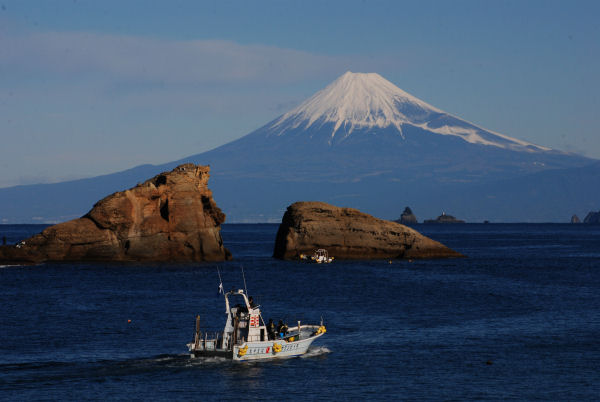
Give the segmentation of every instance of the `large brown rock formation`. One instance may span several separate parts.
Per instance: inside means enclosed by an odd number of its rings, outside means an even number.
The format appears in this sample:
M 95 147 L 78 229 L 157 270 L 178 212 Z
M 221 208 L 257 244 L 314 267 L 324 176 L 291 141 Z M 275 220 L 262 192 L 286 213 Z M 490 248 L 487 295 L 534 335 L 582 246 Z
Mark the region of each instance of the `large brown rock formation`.
M 302 254 L 312 254 L 316 248 L 324 248 L 337 259 L 365 259 L 430 258 L 463 257 L 462 255 L 404 225 L 395 222 L 378 219 L 355 209 L 338 207 L 322 202 L 296 202 L 287 208 L 278 231 L 274 251 L 274 257 L 284 259 L 296 259 Z
M 218 208 L 207 185 L 210 166 L 198 166 L 190 163 L 179 166 L 170 172 L 162 173 L 131 189 L 113 194 L 96 203 L 90 212 L 80 218 L 46 228 L 43 232 L 14 246 L 0 247 L 0 262 L 34 263 L 48 261 L 212 261 L 231 259 L 231 254 L 223 245 L 219 225 L 225 221 L 225 214 Z

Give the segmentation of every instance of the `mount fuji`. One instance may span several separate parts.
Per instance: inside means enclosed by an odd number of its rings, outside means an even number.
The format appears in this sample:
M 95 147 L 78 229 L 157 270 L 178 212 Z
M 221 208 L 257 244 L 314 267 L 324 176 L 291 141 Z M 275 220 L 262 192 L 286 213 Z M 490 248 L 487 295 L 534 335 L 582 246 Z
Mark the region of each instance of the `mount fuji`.
M 97 199 L 184 162 L 211 164 L 211 188 L 220 207 L 227 213 L 229 222 L 279 221 L 287 205 L 299 200 L 319 200 L 360 209 L 383 218 L 394 219 L 407 204 L 422 218 L 434 217 L 446 210 L 468 221 L 555 221 L 596 209 L 600 193 L 600 162 L 577 155 L 555 150 L 491 131 L 447 113 L 409 94 L 376 73 L 346 73 L 293 109 L 244 137 L 209 151 L 163 165 L 145 165 L 120 173 L 88 179 L 51 185 L 24 186 L 0 189 L 0 213 L 21 222 L 34 215 L 56 220 L 85 213 Z M 68 195 L 68 203 L 57 200 L 46 208 L 32 205 L 31 197 L 50 199 L 57 190 Z M 57 214 L 49 211 L 57 205 L 64 206 Z
M 580 166 L 590 163 L 588 159 L 536 145 L 487 130 L 444 112 L 405 92 L 379 75 L 347 72 L 325 88 L 292 110 L 246 136 L 209 152 L 191 158 L 195 160 L 206 159 L 217 166 L 216 174 L 260 177 L 298 182 L 331 180 L 356 182 L 365 177 L 388 177 L 391 181 L 430 178 L 437 182 L 471 182 L 491 177 L 504 178 L 519 174 L 531 173 L 548 169 Z
M 378 130 L 392 127 L 400 138 L 405 139 L 402 127 L 420 128 L 431 133 L 458 137 L 469 143 L 494 146 L 500 148 L 524 151 L 549 151 L 549 149 L 485 130 L 465 121 L 452 116 L 426 103 L 402 90 L 376 73 L 357 73 L 347 72 L 321 91 L 267 126 L 273 135 L 281 136 L 298 128 L 307 132 L 313 127 L 318 128 L 327 127 L 326 132 L 333 126 L 328 141 L 329 145 L 346 140 L 354 131 L 366 131 L 376 136 Z

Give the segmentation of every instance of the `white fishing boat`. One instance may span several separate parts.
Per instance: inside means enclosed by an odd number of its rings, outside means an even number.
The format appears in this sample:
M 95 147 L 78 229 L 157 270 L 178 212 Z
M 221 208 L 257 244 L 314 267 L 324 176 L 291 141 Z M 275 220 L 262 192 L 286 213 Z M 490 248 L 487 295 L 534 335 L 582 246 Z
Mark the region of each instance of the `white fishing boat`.
M 312 254 L 314 255 L 309 256 L 304 254 L 300 254 L 300 259 L 302 260 L 306 260 L 310 262 L 321 263 L 331 263 L 334 259 L 334 257 L 329 257 L 328 252 L 326 249 L 318 249 Z
M 200 315 L 196 319 L 195 341 L 187 344 L 191 357 L 204 357 L 219 356 L 228 358 L 238 361 L 244 361 L 264 359 L 272 359 L 297 356 L 305 354 L 313 341 L 325 334 L 326 329 L 322 322 L 318 325 L 306 325 L 298 321 L 296 326 L 288 328 L 280 333 L 269 333 L 261 314 L 260 306 L 255 306 L 251 298 L 249 299 L 242 289 L 230 291 L 224 294 L 227 318 L 223 332 L 219 332 L 211 336 L 206 332 L 202 332 L 200 328 Z M 238 299 L 241 303 L 231 306 L 229 297 Z

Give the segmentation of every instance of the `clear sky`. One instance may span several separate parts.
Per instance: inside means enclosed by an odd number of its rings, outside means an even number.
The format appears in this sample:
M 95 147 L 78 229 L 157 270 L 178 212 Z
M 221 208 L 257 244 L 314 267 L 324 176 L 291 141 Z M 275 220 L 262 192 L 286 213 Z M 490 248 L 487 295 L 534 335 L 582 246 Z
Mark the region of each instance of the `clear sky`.
M 301 102 L 346 71 L 378 73 L 411 94 L 439 108 L 491 130 L 545 146 L 600 158 L 600 22 L 600 1 L 374 1 L 254 1 L 0 0 L 0 186 L 58 181 L 114 172 L 145 163 L 157 164 L 200 153 L 247 134 Z

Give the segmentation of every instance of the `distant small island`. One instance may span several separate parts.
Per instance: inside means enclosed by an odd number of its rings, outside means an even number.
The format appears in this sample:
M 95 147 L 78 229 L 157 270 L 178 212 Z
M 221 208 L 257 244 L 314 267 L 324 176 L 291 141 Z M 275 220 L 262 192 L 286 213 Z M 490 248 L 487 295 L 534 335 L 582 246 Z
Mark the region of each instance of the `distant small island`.
M 582 221 L 576 214 L 572 215 L 570 222 L 570 223 L 575 224 L 600 224 L 600 211 L 590 211 Z
M 404 210 L 399 219 L 395 220 L 394 222 L 395 222 L 406 225 L 417 224 L 418 222 L 417 218 L 416 217 L 410 207 L 406 206 Z
M 584 219 L 583 223 L 590 224 L 600 224 L 600 211 L 596 212 L 592 211 L 587 214 L 587 215 Z
M 465 223 L 465 221 L 463 220 L 458 219 L 451 215 L 449 215 L 442 211 L 442 215 L 438 216 L 436 219 L 432 219 L 426 220 L 423 222 L 427 224 L 436 223 Z

